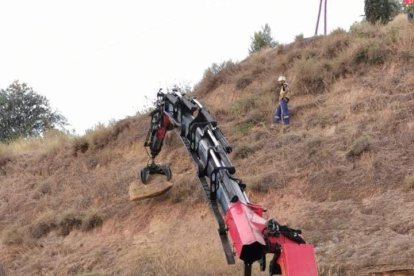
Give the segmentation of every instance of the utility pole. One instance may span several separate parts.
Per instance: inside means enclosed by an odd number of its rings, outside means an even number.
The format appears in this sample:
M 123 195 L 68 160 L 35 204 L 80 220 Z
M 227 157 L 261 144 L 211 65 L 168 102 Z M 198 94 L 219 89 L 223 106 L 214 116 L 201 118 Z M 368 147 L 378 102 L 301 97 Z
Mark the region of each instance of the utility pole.
M 315 30 L 315 34 L 314 35 L 316 36 L 318 32 L 319 27 L 320 13 L 321 15 L 322 4 L 323 0 L 320 0 L 319 8 L 318 13 L 317 21 Z
M 327 33 L 327 4 L 328 0 L 325 0 L 324 13 L 324 34 L 326 37 Z
M 318 34 L 319 24 L 321 13 L 323 1 L 324 3 L 324 35 L 328 34 L 327 33 L 327 1 L 329 0 L 320 0 L 319 6 L 318 13 L 317 21 L 315 31 L 315 37 Z

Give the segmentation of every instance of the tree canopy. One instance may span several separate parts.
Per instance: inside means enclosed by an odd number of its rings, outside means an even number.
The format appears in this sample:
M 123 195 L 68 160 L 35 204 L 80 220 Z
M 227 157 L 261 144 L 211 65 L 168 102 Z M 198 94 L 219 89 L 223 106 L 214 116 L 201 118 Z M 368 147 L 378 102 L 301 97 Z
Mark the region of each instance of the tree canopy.
M 0 142 L 6 142 L 20 137 L 25 138 L 33 136 L 39 136 L 47 130 L 66 125 L 66 118 L 56 111 L 52 111 L 47 98 L 38 94 L 30 87 L 25 83 L 20 83 L 15 80 L 8 88 L 0 90 Z
M 275 47 L 277 44 L 277 42 L 273 40 L 270 27 L 267 23 L 263 26 L 261 31 L 257 32 L 254 33 L 253 37 L 251 37 L 251 43 L 249 51 L 250 54 L 258 51 L 263 48 L 268 47 Z
M 400 12 L 402 8 L 401 3 L 396 0 L 365 0 L 365 13 L 367 21 L 373 24 L 377 22 L 384 24 L 388 23 L 394 16 Z

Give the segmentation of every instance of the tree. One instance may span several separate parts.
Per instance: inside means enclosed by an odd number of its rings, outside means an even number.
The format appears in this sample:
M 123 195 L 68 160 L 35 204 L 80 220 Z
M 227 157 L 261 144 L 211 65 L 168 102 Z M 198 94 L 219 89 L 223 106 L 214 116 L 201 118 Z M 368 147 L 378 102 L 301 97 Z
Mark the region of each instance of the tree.
M 268 47 L 274 47 L 278 44 L 273 39 L 271 35 L 271 30 L 269 25 L 265 24 L 261 31 L 257 32 L 254 33 L 253 37 L 251 37 L 251 43 L 249 51 L 250 55 L 251 54 L 258 51 L 263 48 Z
M 62 126 L 66 125 L 66 118 L 57 112 L 53 112 L 50 107 L 47 98 L 38 94 L 25 84 L 14 81 L 8 88 L 0 90 L 0 142 L 6 142 L 21 137 L 25 138 L 40 135 L 49 129 L 53 129 L 57 126 Z
M 396 0 L 365 0 L 365 13 L 367 21 L 371 23 L 381 22 L 383 24 L 387 23 L 396 15 L 400 12 L 402 8 L 401 3 Z

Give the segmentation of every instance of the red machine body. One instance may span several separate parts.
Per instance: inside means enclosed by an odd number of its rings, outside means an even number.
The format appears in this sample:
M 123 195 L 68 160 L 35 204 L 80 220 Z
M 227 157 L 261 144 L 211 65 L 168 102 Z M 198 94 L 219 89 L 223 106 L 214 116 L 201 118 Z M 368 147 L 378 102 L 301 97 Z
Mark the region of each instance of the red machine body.
M 262 216 L 263 210 L 260 206 L 249 204 L 244 204 L 240 202 L 235 203 L 231 203 L 227 212 L 225 215 L 226 224 L 229 230 L 229 233 L 233 242 L 236 253 L 237 256 L 244 261 L 249 262 L 253 262 L 261 258 L 263 250 L 267 245 L 263 236 L 263 232 L 266 227 L 266 221 Z
M 298 244 L 293 242 L 286 238 L 282 237 L 282 238 L 272 241 L 276 243 L 280 243 L 282 248 L 280 257 L 277 261 L 281 269 L 282 275 L 291 276 L 305 276 L 318 275 L 315 258 L 314 257 L 314 249 L 312 245 L 308 244 Z
M 267 220 L 263 218 L 263 209 L 260 205 L 250 204 L 245 204 L 239 201 L 231 204 L 225 216 L 226 224 L 229 230 L 229 233 L 233 242 L 236 254 L 240 259 L 248 263 L 260 260 L 264 253 L 272 253 L 279 254 L 279 257 L 275 260 L 279 266 L 280 271 L 282 275 L 291 276 L 309 276 L 318 275 L 317 270 L 313 246 L 308 244 L 300 244 L 282 235 L 276 236 L 270 236 L 266 233 L 267 225 Z

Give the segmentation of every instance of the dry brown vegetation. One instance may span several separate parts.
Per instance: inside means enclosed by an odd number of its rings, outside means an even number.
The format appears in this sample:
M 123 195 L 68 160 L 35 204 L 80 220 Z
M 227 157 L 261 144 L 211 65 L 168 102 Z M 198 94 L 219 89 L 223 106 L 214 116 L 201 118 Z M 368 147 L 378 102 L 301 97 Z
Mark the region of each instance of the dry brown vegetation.
M 250 200 L 268 207 L 268 214 L 281 222 L 303 230 L 305 239 L 315 245 L 320 275 L 414 275 L 414 103 L 414 26 L 407 23 L 404 17 L 398 17 L 386 26 L 373 26 L 365 23 L 355 24 L 349 33 L 339 30 L 328 36 L 309 39 L 298 37 L 294 43 L 260 51 L 239 63 L 224 63 L 218 72 L 209 71 L 194 92 L 215 116 L 234 150 L 231 156 L 240 178 L 248 185 Z M 166 195 L 138 203 L 128 201 L 128 186 L 148 160 L 142 146 L 150 120 L 145 115 L 120 121 L 108 127 L 98 126 L 82 137 L 72 137 L 54 132 L 43 138 L 0 146 L 0 276 L 4 271 L 8 275 L 241 275 L 242 263 L 230 267 L 226 264 L 217 232 L 217 226 L 198 185 L 194 167 L 175 133 L 170 133 L 158 160 L 172 165 L 174 186 Z M 290 128 L 270 129 L 271 116 L 276 104 L 275 81 L 280 72 L 287 75 L 293 92 L 291 104 L 292 115 Z M 261 276 L 256 265 L 254 273 Z

